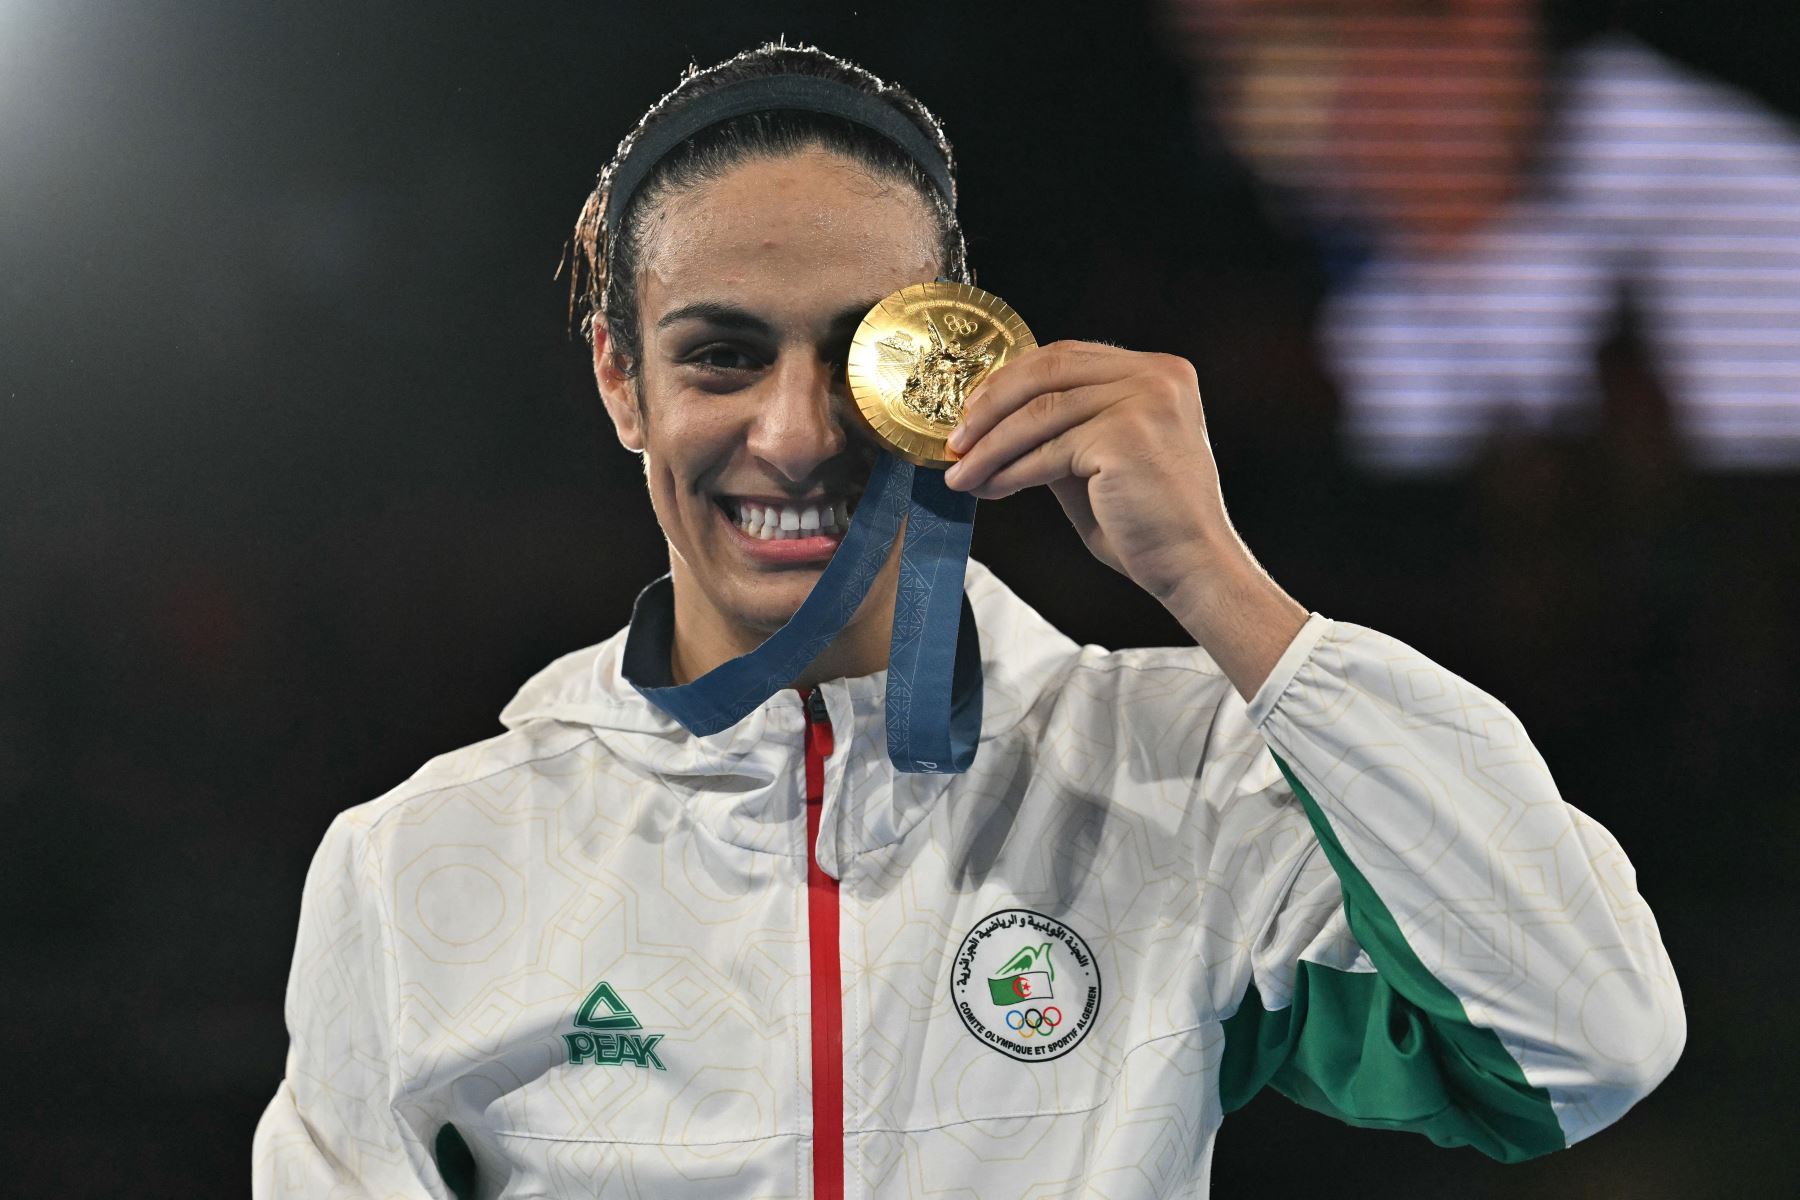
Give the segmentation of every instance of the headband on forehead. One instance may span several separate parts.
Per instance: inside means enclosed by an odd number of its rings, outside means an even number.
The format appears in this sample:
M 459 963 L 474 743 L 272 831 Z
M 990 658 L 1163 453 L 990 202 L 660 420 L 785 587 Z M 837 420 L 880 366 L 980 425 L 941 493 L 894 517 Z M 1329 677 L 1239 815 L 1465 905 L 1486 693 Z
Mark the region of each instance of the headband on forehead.
M 790 74 L 741 80 L 704 95 L 646 131 L 634 143 L 612 176 L 605 218 L 608 231 L 615 234 L 620 220 L 632 197 L 660 159 L 696 133 L 739 116 L 774 110 L 801 110 L 842 118 L 884 136 L 917 162 L 949 204 L 955 200 L 948 164 L 937 146 L 908 117 L 876 97 L 848 85 L 819 76 Z

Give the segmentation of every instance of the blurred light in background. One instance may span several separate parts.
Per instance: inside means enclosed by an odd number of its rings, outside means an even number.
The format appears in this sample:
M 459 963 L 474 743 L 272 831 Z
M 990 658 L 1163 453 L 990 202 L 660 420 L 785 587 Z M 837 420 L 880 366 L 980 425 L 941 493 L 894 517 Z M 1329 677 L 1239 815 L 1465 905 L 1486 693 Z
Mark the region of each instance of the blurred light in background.
M 1535 0 L 1170 0 L 1168 8 L 1197 79 L 1202 115 L 1266 186 L 1273 207 L 1319 245 L 1333 282 L 1321 319 L 1321 348 L 1338 392 L 1346 451 L 1363 467 L 1394 473 L 1448 472 L 1471 466 L 1496 433 L 1577 434 L 1663 422 L 1687 463 L 1706 470 L 1800 467 L 1800 135 L 1750 96 L 1691 73 L 1647 46 L 1619 33 L 1559 47 Z M 1608 372 L 1606 357 L 1621 335 L 1632 340 L 1636 370 Z

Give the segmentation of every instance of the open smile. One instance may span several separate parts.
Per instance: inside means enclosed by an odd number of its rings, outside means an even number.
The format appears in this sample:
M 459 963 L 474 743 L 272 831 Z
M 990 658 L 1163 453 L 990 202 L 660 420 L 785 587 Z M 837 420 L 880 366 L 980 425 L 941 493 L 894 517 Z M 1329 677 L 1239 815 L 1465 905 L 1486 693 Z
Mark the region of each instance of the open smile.
M 755 496 L 714 496 L 715 505 L 738 547 L 753 561 L 774 565 L 810 563 L 831 558 L 847 529 L 858 497 L 838 495 L 816 497 L 799 502 L 777 497 Z

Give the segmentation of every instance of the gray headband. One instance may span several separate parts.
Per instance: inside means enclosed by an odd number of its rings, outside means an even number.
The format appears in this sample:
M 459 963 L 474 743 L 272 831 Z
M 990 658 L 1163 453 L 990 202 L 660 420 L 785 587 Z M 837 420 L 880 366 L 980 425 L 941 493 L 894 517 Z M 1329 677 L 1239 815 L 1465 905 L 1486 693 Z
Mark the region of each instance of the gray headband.
M 813 75 L 790 74 L 741 80 L 706 94 L 646 131 L 635 141 L 611 179 L 605 219 L 609 237 L 616 234 L 618 224 L 633 195 L 663 157 L 697 132 L 740 116 L 774 110 L 800 110 L 838 117 L 878 133 L 899 147 L 924 170 L 948 204 L 954 205 L 954 191 L 949 166 L 938 146 L 904 114 L 874 96 L 843 83 Z

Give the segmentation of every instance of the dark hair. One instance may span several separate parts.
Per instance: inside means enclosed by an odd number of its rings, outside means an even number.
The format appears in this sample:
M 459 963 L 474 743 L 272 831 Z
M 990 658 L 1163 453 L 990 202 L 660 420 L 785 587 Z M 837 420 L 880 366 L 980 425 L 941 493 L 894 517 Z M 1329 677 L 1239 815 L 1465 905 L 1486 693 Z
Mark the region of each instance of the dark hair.
M 774 110 L 737 117 L 700 131 L 660 159 L 633 196 L 610 236 L 604 218 L 615 171 L 637 140 L 648 130 L 703 96 L 740 80 L 787 74 L 814 75 L 841 82 L 885 101 L 917 126 L 940 151 L 954 181 L 954 157 L 939 122 L 912 94 L 852 63 L 810 46 L 771 42 L 744 52 L 704 70 L 690 64 L 677 86 L 654 104 L 621 143 L 585 203 L 574 230 L 574 262 L 570 282 L 571 318 L 580 307 L 582 334 L 591 342 L 596 319 L 606 322 L 611 352 L 635 375 L 641 352 L 636 282 L 643 216 L 663 196 L 718 177 L 752 157 L 775 157 L 819 145 L 874 171 L 909 184 L 931 210 L 938 231 L 944 276 L 969 283 L 965 243 L 953 202 L 946 200 L 919 165 L 889 139 L 842 118 L 800 110 Z

